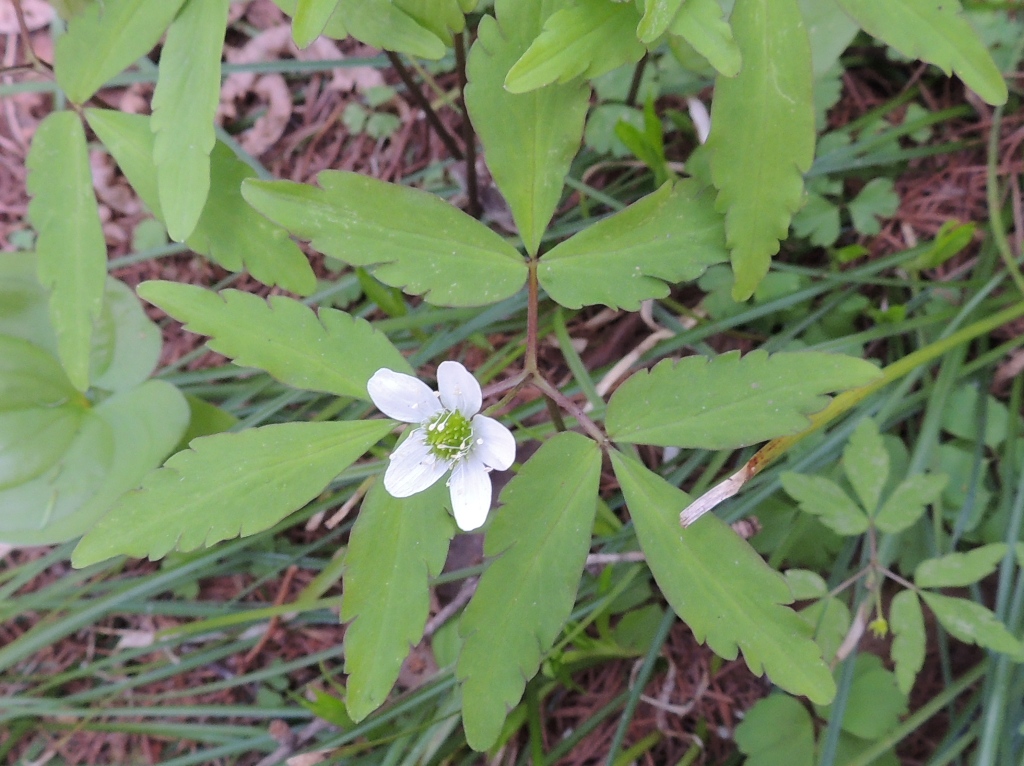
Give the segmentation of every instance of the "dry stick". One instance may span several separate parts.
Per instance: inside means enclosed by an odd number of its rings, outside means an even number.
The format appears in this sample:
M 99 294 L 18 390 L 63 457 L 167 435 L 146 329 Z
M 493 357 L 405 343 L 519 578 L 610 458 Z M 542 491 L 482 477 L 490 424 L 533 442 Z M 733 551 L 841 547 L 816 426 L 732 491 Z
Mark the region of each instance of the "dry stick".
M 475 135 L 465 101 L 465 90 L 467 83 L 466 60 L 464 40 L 464 33 L 454 34 L 454 43 L 457 69 L 459 80 L 459 95 L 458 100 L 463 116 L 463 142 L 465 149 L 466 173 L 468 202 L 467 213 L 475 218 L 480 218 L 482 211 L 482 207 L 479 196 L 479 187 L 476 166 L 476 156 Z
M 258 642 L 245 656 L 242 661 L 242 668 L 248 667 L 255 659 L 263 649 L 276 629 L 280 622 L 280 615 L 275 614 L 271 619 L 265 632 Z M 288 593 L 291 582 L 298 570 L 297 565 L 290 565 L 286 570 L 273 605 L 277 607 L 283 605 Z
M 410 95 L 419 107 L 423 110 L 428 121 L 453 157 L 459 160 L 465 159 L 462 151 L 459 147 L 454 138 L 440 120 L 436 112 L 412 78 L 409 72 L 396 53 L 389 51 L 384 51 L 399 77 L 402 81 Z
M 44 69 L 49 72 L 53 72 L 53 67 L 49 64 L 41 60 L 36 54 L 31 42 L 30 33 L 25 20 L 21 0 L 13 0 L 15 12 L 21 36 L 26 49 L 27 54 L 31 62 L 33 67 Z

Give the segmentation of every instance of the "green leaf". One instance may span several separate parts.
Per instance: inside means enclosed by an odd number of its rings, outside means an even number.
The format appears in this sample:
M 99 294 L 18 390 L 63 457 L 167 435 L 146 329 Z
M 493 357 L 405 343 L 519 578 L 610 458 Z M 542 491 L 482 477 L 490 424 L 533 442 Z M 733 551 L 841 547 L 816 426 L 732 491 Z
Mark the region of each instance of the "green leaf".
M 1007 547 L 1006 543 L 994 543 L 979 547 L 963 553 L 953 553 L 923 561 L 915 568 L 914 581 L 917 586 L 928 588 L 961 587 L 975 583 L 994 572 L 1006 554 Z
M 825 596 L 797 613 L 809 625 L 813 632 L 814 640 L 821 649 L 823 658 L 830 661 L 834 658 L 844 639 L 848 635 L 851 623 L 851 618 L 849 610 L 845 603 L 834 597 Z
M 428 616 L 430 600 L 429 578 L 438 576 L 444 564 L 454 527 L 445 507 L 447 500 L 444 483 L 438 482 L 429 490 L 404 499 L 393 498 L 378 481 L 367 494 L 352 531 L 345 560 L 344 593 L 341 612 L 342 621 L 351 621 L 345 632 L 345 670 L 348 674 L 346 708 L 355 722 L 361 720 L 384 702 L 411 647 L 419 643 Z
M 857 426 L 843 452 L 842 463 L 846 476 L 868 514 L 874 516 L 889 474 L 889 456 L 877 426 L 873 420 L 865 418 Z
M 71 19 L 66 33 L 58 38 L 55 52 L 54 69 L 57 81 L 72 102 L 82 105 L 107 81 L 153 49 L 185 0 L 162 0 L 156 3 L 149 0 L 103 0 L 91 4 L 82 12 Z
M 909 694 L 917 675 L 924 664 L 926 643 L 924 619 L 919 599 L 913 590 L 903 590 L 892 599 L 889 614 L 889 623 L 894 636 L 891 649 L 891 657 L 894 664 L 898 689 L 905 694 Z
M 880 231 L 879 218 L 887 218 L 893 215 L 899 207 L 900 197 L 895 191 L 893 182 L 889 179 L 883 178 L 875 178 L 868 182 L 853 200 L 849 204 L 849 209 L 854 227 L 861 234 L 867 236 L 876 236 Z
M 747 712 L 735 731 L 736 744 L 746 756 L 746 766 L 813 766 L 815 753 L 813 722 L 805 707 L 797 700 L 784 694 L 774 694 L 756 702 Z
M 928 605 L 944 628 L 953 636 L 961 641 L 1019 657 L 1024 649 L 1019 640 L 1009 633 L 1006 628 L 991 611 L 979 604 L 965 599 L 954 598 L 923 590 L 920 595 Z
M 825 477 L 788 472 L 781 475 L 781 483 L 786 492 L 799 503 L 801 510 L 818 517 L 820 521 L 841 535 L 848 536 L 860 535 L 867 531 L 869 524 L 868 516 L 839 486 Z
M 301 295 L 308 295 L 316 289 L 316 278 L 306 258 L 284 228 L 274 224 L 252 209 L 241 196 L 240 185 L 256 174 L 222 142 L 217 142 L 211 154 L 210 191 L 200 219 L 186 243 L 195 252 L 209 257 L 228 270 L 237 271 L 247 268 L 255 278 L 268 285 L 276 285 Z M 149 127 L 149 118 L 106 110 L 85 110 L 90 125 L 113 156 L 136 191 L 158 219 L 163 220 L 156 180 L 156 168 L 152 161 L 154 139 Z
M 99 219 L 83 126 L 75 112 L 51 112 L 37 128 L 27 160 L 28 174 L 27 188 L 33 198 L 28 208 L 28 215 L 38 233 L 37 247 L 39 280 L 50 292 L 50 318 L 57 337 L 59 356 L 70 381 L 82 392 L 88 388 L 93 326 L 101 311 L 106 274 L 106 243 Z
M 629 378 L 611 397 L 605 421 L 610 438 L 617 441 L 692 448 L 722 449 L 748 445 L 799 431 L 809 424 L 807 416 L 822 410 L 830 401 L 823 394 L 862 386 L 877 378 L 880 371 L 871 363 L 843 355 L 813 352 L 778 353 L 770 356 L 764 351 L 754 351 L 741 358 L 738 352 L 729 352 L 711 359 L 695 355 L 678 360 L 664 360 L 649 371 L 642 371 Z
M 636 32 L 638 39 L 647 46 L 668 30 L 670 24 L 677 15 L 685 0 L 645 0 L 643 17 L 637 27 Z
M 943 409 L 942 418 L 942 428 L 959 438 L 973 442 L 978 440 L 979 420 L 981 413 L 979 409 L 979 392 L 976 385 L 966 384 L 957 388 L 948 400 L 948 406 Z M 995 448 L 1005 440 L 1009 419 L 1008 407 L 986 392 L 984 406 L 984 442 L 987 447 Z
M 911 58 L 920 58 L 941 68 L 947 75 L 954 72 L 985 101 L 994 105 L 1004 104 L 1007 98 L 1006 84 L 983 43 L 969 23 L 960 16 L 961 6 L 957 0 L 902 0 L 895 2 L 888 0 L 835 0 L 866 31 Z
M 70 384 L 63 371 L 49 354 L 21 339 L 0 335 L 0 489 L 15 486 L 39 476 L 59 460 L 79 431 L 86 404 Z
M 341 20 L 341 8 L 344 4 L 334 0 L 338 6 L 329 18 L 321 31 L 324 35 L 335 39 L 342 40 L 348 37 L 348 32 Z M 293 18 L 293 39 L 302 47 L 295 29 L 294 17 L 298 14 L 298 0 L 272 0 L 283 11 Z M 303 32 L 307 32 L 316 24 L 311 20 L 303 24 Z M 311 0 L 314 4 L 331 0 Z M 310 43 L 317 35 L 313 35 L 309 39 Z M 308 4 L 310 0 L 302 0 Z
M 0 521 L 0 539 L 16 545 L 48 545 L 61 543 L 82 535 L 103 515 L 120 496 L 140 483 L 144 475 L 158 465 L 174 448 L 189 421 L 189 412 L 183 396 L 175 387 L 163 381 L 154 380 L 128 391 L 115 394 L 86 414 L 82 427 L 58 463 L 45 474 L 6 493 L 0 492 L 0 507 L 5 518 Z
M 395 426 L 387 419 L 357 422 L 293 423 L 270 425 L 237 433 L 220 434 L 193 440 L 190 450 L 174 454 L 163 467 L 147 475 L 140 489 L 123 497 L 78 544 L 72 556 L 73 566 L 82 567 L 121 554 L 159 559 L 171 550 L 190 551 L 240 535 L 247 536 L 267 529 L 317 496 L 330 481 Z
M 209 347 L 242 365 L 264 370 L 287 385 L 368 400 L 366 382 L 381 367 L 409 374 L 413 372 L 408 363 L 387 338 L 364 320 L 330 308 L 321 308 L 318 316 L 304 304 L 284 296 L 271 296 L 268 302 L 258 296 L 235 290 L 225 290 L 218 294 L 199 287 L 171 282 L 151 281 L 138 286 L 139 295 L 185 324 L 187 330 L 210 336 Z
M 864 652 L 856 656 L 853 682 L 848 696 L 841 726 L 843 730 L 860 738 L 874 740 L 879 739 L 896 727 L 902 714 L 907 711 L 907 695 L 899 690 L 894 674 L 884 668 L 880 658 L 876 655 Z M 831 717 L 832 710 L 827 709 L 822 717 Z
M 874 523 L 882 531 L 888 533 L 896 533 L 908 528 L 924 514 L 926 506 L 936 501 L 941 495 L 948 478 L 945 474 L 915 474 L 902 481 L 885 501 L 875 517 Z
M 828 586 L 824 579 L 815 572 L 804 569 L 790 569 L 783 573 L 794 600 L 802 600 L 819 598 L 828 594 Z
M 821 78 L 839 59 L 859 31 L 859 26 L 854 22 L 840 9 L 835 0 L 798 0 L 805 23 L 807 27 L 812 51 L 813 71 L 815 79 Z
M 37 540 L 44 543 L 49 541 L 49 526 L 61 521 L 93 496 L 106 471 L 111 468 L 113 457 L 112 435 L 107 424 L 92 411 L 82 412 L 71 440 L 62 445 L 58 461 L 49 466 L 45 472 L 26 481 L 0 489 L 0 540 L 12 544 L 31 544 Z M 3 432 L 7 433 L 10 429 L 3 423 Z
M 564 179 L 581 142 L 590 96 L 590 87 L 583 81 L 550 86 L 523 94 L 512 94 L 503 87 L 505 75 L 540 31 L 550 9 L 566 7 L 568 0 L 549 0 L 545 3 L 496 0 L 497 19 L 487 16 L 481 18 L 477 38 L 468 56 L 465 101 L 472 123 L 484 147 L 484 157 L 497 186 L 508 203 L 527 252 L 536 255 L 544 231 L 551 219 L 562 193 Z
M 136 387 L 148 378 L 158 363 L 163 344 L 160 329 L 146 316 L 138 299 L 126 285 L 108 276 L 103 309 L 94 339 L 92 366 L 93 387 L 109 391 L 121 391 Z
M 733 77 L 740 72 L 742 60 L 741 52 L 734 38 L 730 25 L 724 20 L 722 8 L 716 0 L 687 0 L 672 22 L 669 28 L 670 33 L 682 37 L 724 77 Z
M 102 309 L 94 329 L 90 359 L 90 375 L 93 387 L 107 391 L 117 391 L 133 388 L 149 377 L 157 363 L 162 347 L 162 338 L 158 327 L 146 317 L 136 296 L 122 282 L 107 276 Z M 37 258 L 31 253 L 2 253 L 0 257 L 0 333 L 25 340 L 57 357 L 57 340 L 49 320 L 47 307 L 48 297 L 37 277 Z
M 449 46 L 452 42 L 452 33 L 460 33 L 465 27 L 465 18 L 463 10 L 458 0 L 392 0 L 395 6 L 411 17 L 419 24 L 442 40 Z
M 813 159 L 815 139 L 810 45 L 796 0 L 737 0 L 730 21 L 743 58 L 743 68 L 735 78 L 717 78 L 711 116 L 711 130 L 707 145 L 711 155 L 712 178 L 719 191 L 716 207 L 726 214 L 726 233 L 735 275 L 733 296 L 736 301 L 748 299 L 769 268 L 771 256 L 779 250 L 779 241 L 787 236 L 791 215 L 802 205 L 803 173 L 809 169 Z
M 620 212 L 606 218 L 576 234 L 547 252 L 540 261 L 538 275 L 540 283 L 553 299 L 572 309 L 599 303 L 636 312 L 643 300 L 668 296 L 670 284 L 697 279 L 709 265 L 727 260 L 721 217 L 714 209 L 712 195 L 693 181 L 686 180 L 673 185 L 669 183 Z
M 400 52 L 432 60 L 439 59 L 445 55 L 447 48 L 443 40 L 419 23 L 390 0 L 346 0 L 338 6 L 338 18 L 352 36 L 372 47 Z
M 620 66 L 638 61 L 645 54 L 645 48 L 637 40 L 635 31 L 641 18 L 633 3 L 616 3 L 605 0 L 579 0 L 575 5 L 556 11 L 545 21 L 543 30 L 509 71 L 505 80 L 505 86 L 511 93 L 523 93 L 555 82 L 564 83 L 581 75 L 587 78 L 594 78 Z
M 328 22 L 340 4 L 340 0 L 297 0 L 292 23 L 292 35 L 295 42 L 300 48 L 306 48 L 318 37 L 324 32 Z
M 488 749 L 497 739 L 508 711 L 520 701 L 526 683 L 538 670 L 542 655 L 549 650 L 572 610 L 590 542 L 595 512 L 602 454 L 594 441 L 567 431 L 546 441 L 501 493 L 502 508 L 492 522 L 485 539 L 485 555 L 495 557 L 481 577 L 475 595 L 465 611 L 459 628 L 465 643 L 455 672 L 462 683 L 463 720 L 468 743 L 476 750 Z
M 835 243 L 839 236 L 841 229 L 839 208 L 824 197 L 814 193 L 807 193 L 805 204 L 796 212 L 792 220 L 793 231 L 797 236 L 808 238 L 812 245 L 823 247 L 830 247 Z
M 679 526 L 678 513 L 690 503 L 690 497 L 634 460 L 612 449 L 610 457 L 653 576 L 674 610 L 690 627 L 698 641 L 707 640 L 708 646 L 723 658 L 734 659 L 740 649 L 750 670 L 757 675 L 766 671 L 774 683 L 791 693 L 804 695 L 817 703 L 826 704 L 835 695 L 835 684 L 805 621 L 784 605 L 793 601 L 786 581 L 722 521 L 710 513 L 685 531 Z
M 175 241 L 182 242 L 192 233 L 203 211 L 210 185 L 210 154 L 216 142 L 214 122 L 220 95 L 221 62 L 229 0 L 188 0 L 170 27 L 160 57 L 158 79 L 152 101 L 151 128 L 155 135 L 153 157 L 156 167 L 161 208 L 169 236 Z
M 404 289 L 407 293 L 421 295 L 431 304 L 449 306 L 486 306 L 515 294 L 524 284 L 527 269 L 521 255 L 501 237 L 476 220 L 432 194 L 376 180 L 356 173 L 325 171 L 317 176 L 322 188 L 286 181 L 247 181 L 242 188 L 246 201 L 273 221 L 312 243 L 315 249 L 355 266 L 374 266 L 373 275 L 386 284 Z

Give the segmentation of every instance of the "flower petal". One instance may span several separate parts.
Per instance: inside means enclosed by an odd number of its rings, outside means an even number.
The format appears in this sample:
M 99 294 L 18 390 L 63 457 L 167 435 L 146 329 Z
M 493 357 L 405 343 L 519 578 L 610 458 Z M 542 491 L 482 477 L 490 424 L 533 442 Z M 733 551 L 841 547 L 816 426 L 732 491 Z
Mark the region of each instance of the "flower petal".
M 480 385 L 462 364 L 452 361 L 445 361 L 440 364 L 438 370 L 438 384 L 440 399 L 445 408 L 452 410 L 456 409 L 468 419 L 472 417 L 479 412 L 482 404 L 482 395 Z
M 407 423 L 421 423 L 442 410 L 436 395 L 426 384 L 414 377 L 383 368 L 376 371 L 367 384 L 367 389 L 373 403 L 387 416 Z
M 458 526 L 465 531 L 470 531 L 478 528 L 484 523 L 491 505 L 491 483 L 488 471 L 481 460 L 472 455 L 456 464 L 449 482 L 453 513 Z
M 514 436 L 503 424 L 489 417 L 482 415 L 476 415 L 472 420 L 474 439 L 472 454 L 481 460 L 488 467 L 499 470 L 507 470 L 515 460 L 516 450 L 516 444 Z
M 425 435 L 423 429 L 415 429 L 405 441 L 397 447 L 390 457 L 390 462 L 386 470 L 384 478 L 385 489 L 394 497 L 408 497 L 431 487 L 450 467 L 449 462 L 436 458 L 425 441 Z

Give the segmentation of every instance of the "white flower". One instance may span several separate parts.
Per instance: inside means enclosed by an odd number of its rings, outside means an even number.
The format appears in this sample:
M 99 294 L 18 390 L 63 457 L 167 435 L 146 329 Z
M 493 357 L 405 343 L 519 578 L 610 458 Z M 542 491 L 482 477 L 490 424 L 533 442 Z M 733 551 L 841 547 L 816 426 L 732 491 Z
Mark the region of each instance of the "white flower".
M 448 481 L 454 516 L 459 527 L 465 531 L 476 529 L 484 523 L 491 504 L 490 469 L 506 470 L 513 464 L 516 450 L 514 436 L 498 421 L 478 413 L 482 403 L 481 389 L 474 377 L 459 362 L 445 361 L 438 368 L 438 394 L 417 378 L 383 368 L 377 371 L 368 382 L 368 392 L 374 404 L 385 414 L 400 421 L 418 425 L 392 455 L 384 477 L 384 487 L 394 497 L 407 497 L 427 489 L 450 469 L 452 473 Z

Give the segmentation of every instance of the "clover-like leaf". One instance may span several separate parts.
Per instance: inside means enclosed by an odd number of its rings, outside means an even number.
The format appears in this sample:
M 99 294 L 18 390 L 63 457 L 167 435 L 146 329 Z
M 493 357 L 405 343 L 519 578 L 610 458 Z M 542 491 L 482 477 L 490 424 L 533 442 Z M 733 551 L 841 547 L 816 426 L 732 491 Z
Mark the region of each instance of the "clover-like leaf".
M 54 65 L 54 72 L 59 85 L 74 103 L 83 104 L 106 82 L 153 49 L 183 4 L 184 0 L 105 0 L 93 2 L 71 19 L 66 33 L 57 38 Z
M 29 217 L 38 233 L 37 247 L 39 280 L 50 292 L 50 319 L 56 335 L 59 356 L 70 381 L 82 392 L 88 388 L 93 326 L 101 313 L 106 275 L 106 244 L 100 221 L 94 192 L 84 129 L 79 118 L 73 111 L 50 113 L 37 128 L 27 160 L 29 172 L 27 187 L 33 198 L 28 209 Z
M 690 497 L 635 460 L 613 450 L 610 454 L 616 476 L 622 488 L 642 548 L 655 579 L 672 608 L 689 626 L 696 637 L 725 659 L 734 659 L 741 650 L 749 668 L 755 675 L 766 671 L 774 683 L 792 693 L 805 695 L 818 704 L 828 703 L 836 693 L 834 681 L 806 622 L 785 605 L 793 600 L 785 579 L 769 567 L 753 549 L 723 522 L 710 513 L 685 531 L 678 523 L 678 511 L 690 504 Z
M 889 475 L 889 456 L 877 427 L 873 420 L 866 418 L 858 424 L 843 452 L 842 462 L 844 471 L 863 507 L 869 515 L 873 515 L 877 509 L 881 494 Z
M 868 516 L 846 493 L 841 487 L 825 477 L 787 472 L 781 476 L 782 485 L 786 492 L 799 503 L 801 510 L 818 517 L 820 521 L 841 535 L 850 536 L 862 534 L 867 531 L 869 524 Z
M 824 408 L 829 400 L 824 394 L 862 386 L 877 378 L 880 371 L 868 362 L 843 355 L 814 352 L 782 352 L 770 356 L 764 351 L 754 351 L 741 358 L 738 352 L 728 352 L 712 359 L 696 356 L 659 362 L 652 370 L 637 373 L 620 386 L 609 402 L 606 421 L 609 436 L 616 441 L 691 448 L 720 449 L 744 446 L 802 430 L 809 422 L 806 417 Z
M 220 96 L 221 62 L 229 0 L 189 0 L 170 27 L 160 57 L 158 79 L 152 101 L 151 128 L 155 134 L 153 160 L 156 165 L 161 209 L 169 236 L 177 242 L 184 241 L 193 231 L 203 211 L 210 185 L 210 154 L 216 142 L 214 121 Z
M 432 194 L 380 181 L 355 173 L 323 170 L 317 178 L 322 188 L 286 181 L 246 181 L 242 192 L 247 201 L 271 220 L 310 242 L 317 250 L 356 266 L 373 267 L 374 277 L 391 286 L 400 287 L 410 294 L 424 294 L 425 300 L 436 305 L 455 306 L 488 305 L 515 294 L 525 282 L 527 268 L 519 253 L 489 228 Z
M 497 186 L 508 203 L 527 252 L 536 256 L 541 239 L 562 194 L 564 179 L 581 142 L 590 96 L 590 87 L 583 81 L 551 85 L 522 94 L 511 93 L 504 88 L 504 80 L 509 69 L 541 31 L 548 14 L 568 6 L 568 0 L 553 0 L 544 4 L 511 0 L 496 0 L 496 18 L 483 16 L 467 62 L 466 108 L 485 150 L 485 160 Z
M 1019 657 L 1024 649 L 1019 639 L 1013 636 L 993 613 L 980 604 L 966 599 L 954 598 L 923 590 L 920 595 L 942 625 L 950 634 L 961 641 Z
M 865 652 L 856 656 L 853 680 L 848 695 L 841 725 L 843 730 L 861 739 L 876 740 L 895 728 L 901 715 L 907 711 L 907 695 L 898 688 L 894 674 L 883 666 L 880 658 L 876 655 Z M 832 709 L 825 709 L 824 717 L 831 717 Z
M 903 480 L 884 501 L 874 519 L 875 525 L 885 533 L 897 533 L 909 527 L 923 515 L 927 506 L 937 500 L 941 495 L 949 478 L 944 474 L 916 474 Z
M 868 32 L 909 57 L 922 59 L 939 67 L 947 74 L 954 72 L 985 101 L 994 105 L 1005 103 L 1007 96 L 1007 87 L 987 48 L 976 32 L 961 15 L 961 4 L 956 0 L 901 0 L 895 3 L 888 0 L 836 0 L 843 10 Z
M 164 466 L 146 475 L 141 488 L 126 495 L 84 537 L 73 552 L 72 565 L 81 567 L 121 554 L 159 559 L 172 550 L 190 551 L 241 535 L 248 536 L 270 527 L 317 496 L 337 474 L 346 468 L 393 427 L 393 421 L 374 420 L 357 422 L 285 423 L 195 439 L 188 450 L 173 455 Z
M 268 285 L 277 285 L 303 296 L 316 289 L 316 278 L 306 258 L 285 229 L 272 223 L 254 210 L 241 198 L 240 186 L 244 180 L 255 176 L 254 171 L 221 142 L 217 142 L 210 156 L 210 191 L 202 214 L 186 244 L 193 250 L 212 259 L 228 270 L 239 271 L 245 268 L 257 279 Z M 90 109 L 85 111 L 90 125 L 114 158 L 137 193 L 158 219 L 162 220 L 156 167 L 153 162 L 154 138 L 150 128 L 150 118 L 110 110 Z
M 815 133 L 812 88 L 812 65 L 809 41 L 796 0 L 737 0 L 730 21 L 744 64 L 735 78 L 717 78 L 711 116 L 711 130 L 708 141 L 713 182 L 719 190 L 716 206 L 725 216 L 727 242 L 735 275 L 734 300 L 747 300 L 768 270 L 771 258 L 788 232 L 790 217 L 802 205 L 803 175 L 810 167 L 814 155 Z
M 346 707 L 353 720 L 359 721 L 383 703 L 398 676 L 403 661 L 422 636 L 430 605 L 429 577 L 436 577 L 443 567 L 454 527 L 445 507 L 447 500 L 444 484 L 439 482 L 430 489 L 407 498 L 394 498 L 379 481 L 367 493 L 352 531 L 346 556 L 341 620 L 350 622 L 345 633 L 345 669 L 348 674 Z
M 923 561 L 915 568 L 914 581 L 918 587 L 935 588 L 967 586 L 977 582 L 993 572 L 1005 556 L 1008 546 L 1004 543 L 992 543 L 961 553 L 957 552 Z
M 594 441 L 568 431 L 547 440 L 502 492 L 503 507 L 493 520 L 485 538 L 485 554 L 495 558 L 485 571 L 459 626 L 464 642 L 455 675 L 462 681 L 463 719 L 468 742 L 476 750 L 486 749 L 496 741 L 508 712 L 520 700 L 527 680 L 533 677 L 572 610 L 589 547 L 594 516 L 596 512 L 601 453 Z
M 670 284 L 697 279 L 710 265 L 728 260 L 721 217 L 715 210 L 711 192 L 691 179 L 673 184 L 669 183 L 625 209 L 583 230 L 545 253 L 538 266 L 539 282 L 555 301 L 570 308 L 600 303 L 610 307 L 636 311 L 643 300 L 668 296 Z
M 748 710 L 741 723 L 736 727 L 735 736 L 737 745 L 747 757 L 745 763 L 749 766 L 812 766 L 815 757 L 814 726 L 810 714 L 801 702 L 785 694 L 773 694 L 758 701 Z
M 895 213 L 899 206 L 900 199 L 891 180 L 884 178 L 875 178 L 868 182 L 853 200 L 849 204 L 849 209 L 854 227 L 861 234 L 867 236 L 873 236 L 878 234 L 881 228 L 878 219 L 890 217 Z
M 920 602 L 915 592 L 911 590 L 903 590 L 892 599 L 889 614 L 889 623 L 894 636 L 891 649 L 891 656 L 894 664 L 898 689 L 905 694 L 909 694 L 918 673 L 924 665 L 926 640 L 924 620 Z
M 284 296 L 273 296 L 267 301 L 255 295 L 235 290 L 225 290 L 218 294 L 199 287 L 171 282 L 153 281 L 138 286 L 139 295 L 186 324 L 186 330 L 210 336 L 209 347 L 242 365 L 262 369 L 287 385 L 368 400 L 366 385 L 370 377 L 382 367 L 409 374 L 413 372 L 406 360 L 382 333 L 378 332 L 365 320 L 330 308 L 321 308 L 318 315 L 302 303 Z
M 555 82 L 565 83 L 581 74 L 591 79 L 620 66 L 638 61 L 646 51 L 636 38 L 636 30 L 641 18 L 633 3 L 616 3 L 605 0 L 579 0 L 576 4 L 553 13 L 545 22 L 543 31 L 508 72 L 504 85 L 511 93 L 522 93 Z

